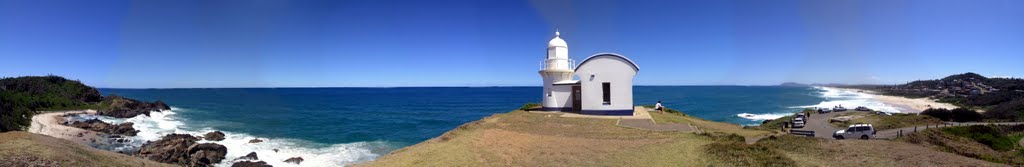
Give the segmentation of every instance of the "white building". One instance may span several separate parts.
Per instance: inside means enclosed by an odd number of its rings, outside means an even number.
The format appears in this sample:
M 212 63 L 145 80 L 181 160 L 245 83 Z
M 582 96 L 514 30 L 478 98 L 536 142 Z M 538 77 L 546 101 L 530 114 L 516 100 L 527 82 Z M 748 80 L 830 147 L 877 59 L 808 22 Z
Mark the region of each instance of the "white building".
M 547 57 L 541 63 L 539 74 L 543 77 L 543 99 L 542 106 L 544 111 L 557 111 L 596 115 L 633 115 L 632 80 L 639 70 L 636 64 L 622 55 L 611 53 L 601 53 L 591 56 L 583 61 L 578 66 L 574 66 L 575 62 L 568 57 L 568 47 L 565 41 L 560 38 L 560 34 L 556 32 L 556 37 L 548 43 Z

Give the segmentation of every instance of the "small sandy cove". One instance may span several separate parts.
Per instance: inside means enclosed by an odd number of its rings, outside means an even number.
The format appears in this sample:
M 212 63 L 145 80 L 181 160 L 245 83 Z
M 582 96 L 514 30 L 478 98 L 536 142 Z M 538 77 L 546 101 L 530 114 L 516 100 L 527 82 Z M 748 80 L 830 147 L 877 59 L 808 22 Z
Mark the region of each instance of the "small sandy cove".
M 101 138 L 94 132 L 78 128 L 66 126 L 62 124 L 66 119 L 62 115 L 69 114 L 96 114 L 96 110 L 83 110 L 79 111 L 74 111 L 52 112 L 37 114 L 32 117 L 32 121 L 28 132 L 41 134 L 53 137 L 72 141 L 85 144 L 90 144 L 99 141 Z
M 895 96 L 883 95 L 880 93 L 868 90 L 855 89 L 849 88 L 835 88 L 838 89 L 842 89 L 861 92 L 871 94 L 873 99 L 877 100 L 888 105 L 896 107 L 901 108 L 901 111 L 908 113 L 919 113 L 927 109 L 932 108 L 940 108 L 953 109 L 958 107 L 948 103 L 935 102 L 937 101 L 927 98 L 910 98 Z

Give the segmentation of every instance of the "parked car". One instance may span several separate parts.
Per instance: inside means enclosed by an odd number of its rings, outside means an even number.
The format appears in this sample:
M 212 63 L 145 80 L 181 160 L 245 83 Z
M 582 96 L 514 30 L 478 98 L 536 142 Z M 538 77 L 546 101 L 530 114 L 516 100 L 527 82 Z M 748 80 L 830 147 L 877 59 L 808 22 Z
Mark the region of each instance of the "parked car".
M 801 128 L 805 127 L 805 121 L 804 117 L 796 117 L 791 121 L 793 122 L 792 127 L 795 128 Z
M 874 138 L 876 132 L 871 124 L 856 124 L 848 126 L 849 129 L 836 131 L 833 135 L 834 138 L 839 139 L 850 139 L 854 138 L 867 139 Z
M 866 107 L 862 106 L 859 106 L 854 109 L 857 111 L 872 111 L 872 110 Z
M 818 111 L 818 113 L 828 113 L 832 112 L 832 110 L 828 108 L 819 108 Z
M 844 107 L 840 106 L 837 106 L 832 109 L 837 112 L 847 111 L 848 110 Z

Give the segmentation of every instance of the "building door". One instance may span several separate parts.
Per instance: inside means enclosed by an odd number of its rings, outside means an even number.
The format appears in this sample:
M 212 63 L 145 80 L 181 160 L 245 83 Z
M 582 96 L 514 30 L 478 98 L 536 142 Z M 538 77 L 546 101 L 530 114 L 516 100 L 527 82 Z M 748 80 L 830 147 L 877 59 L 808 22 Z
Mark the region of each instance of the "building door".
M 572 86 L 572 94 L 573 106 L 572 111 L 577 112 L 577 113 L 581 111 L 582 103 L 581 87 L 579 86 Z

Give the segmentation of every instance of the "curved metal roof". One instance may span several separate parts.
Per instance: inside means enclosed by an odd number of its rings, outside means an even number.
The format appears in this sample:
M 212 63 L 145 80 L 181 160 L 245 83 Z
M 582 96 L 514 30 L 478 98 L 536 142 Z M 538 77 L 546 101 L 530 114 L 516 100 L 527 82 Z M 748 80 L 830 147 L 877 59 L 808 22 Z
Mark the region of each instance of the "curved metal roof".
M 630 65 L 635 69 L 633 70 L 639 71 L 639 69 L 636 63 L 629 59 L 624 56 L 614 53 L 598 53 L 587 58 L 581 63 L 577 66 L 576 70 L 583 66 L 589 61 L 598 57 L 609 56 L 618 58 L 630 63 Z

